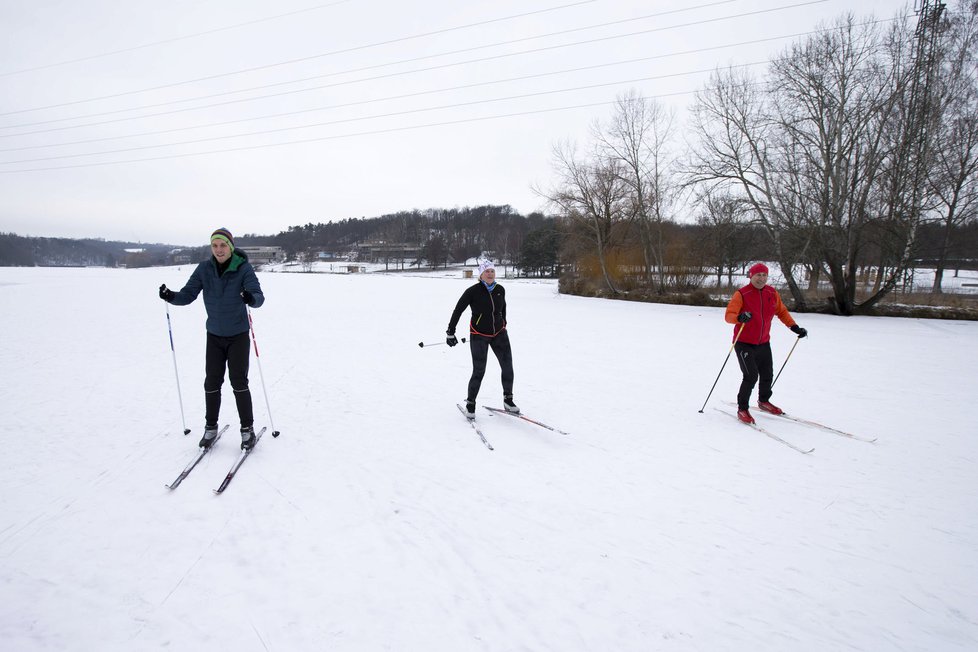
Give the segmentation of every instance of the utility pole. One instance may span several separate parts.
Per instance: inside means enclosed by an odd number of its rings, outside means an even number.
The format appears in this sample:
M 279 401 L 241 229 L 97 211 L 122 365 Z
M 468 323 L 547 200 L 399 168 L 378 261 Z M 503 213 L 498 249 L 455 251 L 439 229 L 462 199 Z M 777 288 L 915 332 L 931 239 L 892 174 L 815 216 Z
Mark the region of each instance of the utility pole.
M 930 145 L 931 109 L 931 91 L 937 67 L 937 59 L 939 23 L 945 7 L 943 2 L 932 0 L 917 0 L 915 4 L 915 13 L 919 16 L 915 34 L 914 59 L 914 70 L 910 92 L 910 137 L 915 139 L 914 153 L 913 198 L 911 209 L 915 215 L 920 212 L 920 189 Z
M 936 73 L 938 60 L 939 23 L 946 5 L 939 0 L 916 0 L 915 9 L 918 19 L 915 36 L 909 95 L 907 132 L 906 137 L 910 146 L 904 150 L 910 153 L 910 171 L 911 195 L 905 217 L 909 229 L 903 261 L 912 269 L 914 265 L 912 261 L 913 250 L 916 242 L 916 232 L 921 220 L 924 181 L 929 158 L 932 122 L 931 91 Z

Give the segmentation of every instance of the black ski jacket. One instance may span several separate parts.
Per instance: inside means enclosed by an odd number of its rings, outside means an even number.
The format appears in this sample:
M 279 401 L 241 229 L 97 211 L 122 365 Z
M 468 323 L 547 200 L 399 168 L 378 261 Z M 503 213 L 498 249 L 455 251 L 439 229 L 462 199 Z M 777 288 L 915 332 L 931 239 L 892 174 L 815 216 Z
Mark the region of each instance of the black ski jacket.
M 448 327 L 447 332 L 454 334 L 462 313 L 466 307 L 471 307 L 470 334 L 476 334 L 493 337 L 506 328 L 506 312 L 505 289 L 497 282 L 490 293 L 485 285 L 480 281 L 466 289 L 459 300 L 452 314 Z

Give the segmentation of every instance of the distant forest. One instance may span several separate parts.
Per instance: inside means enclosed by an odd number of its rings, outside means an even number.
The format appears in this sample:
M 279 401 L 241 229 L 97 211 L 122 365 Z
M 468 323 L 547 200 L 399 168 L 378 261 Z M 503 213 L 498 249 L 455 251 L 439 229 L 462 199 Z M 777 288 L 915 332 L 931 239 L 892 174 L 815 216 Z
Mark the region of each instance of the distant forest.
M 524 216 L 507 205 L 404 211 L 372 218 L 351 219 L 293 226 L 274 235 L 244 234 L 235 237 L 237 246 L 262 245 L 283 247 L 289 260 L 298 261 L 314 258 L 320 254 L 355 259 L 358 246 L 368 243 L 406 244 L 417 250 L 418 255 L 402 262 L 410 266 L 439 267 L 487 254 L 496 261 L 518 267 L 521 275 L 542 277 L 575 276 L 592 263 L 590 249 L 579 247 L 573 220 L 534 213 Z M 774 249 L 764 229 L 758 225 L 698 222 L 682 224 L 666 220 L 662 225 L 662 239 L 671 253 L 669 287 L 685 291 L 700 286 L 704 273 L 729 282 L 755 260 L 774 260 Z M 208 247 L 187 248 L 163 243 L 152 244 L 104 240 L 30 237 L 0 232 L 0 266 L 98 266 L 135 268 L 173 264 L 176 255 L 195 262 L 208 256 Z M 950 254 L 951 268 L 974 269 L 978 263 L 978 224 L 971 223 L 955 228 L 949 236 L 940 224 L 921 223 L 915 238 L 918 266 L 932 267 L 937 254 L 944 249 Z M 616 277 L 627 278 L 629 269 L 642 267 L 641 256 L 630 252 L 616 261 Z
M 165 244 L 151 244 L 103 240 L 35 237 L 25 237 L 10 233 L 0 233 L 0 266 L 80 267 L 85 266 L 128 267 L 144 267 L 166 264 L 174 246 Z M 200 247 L 200 257 L 206 255 L 206 247 Z

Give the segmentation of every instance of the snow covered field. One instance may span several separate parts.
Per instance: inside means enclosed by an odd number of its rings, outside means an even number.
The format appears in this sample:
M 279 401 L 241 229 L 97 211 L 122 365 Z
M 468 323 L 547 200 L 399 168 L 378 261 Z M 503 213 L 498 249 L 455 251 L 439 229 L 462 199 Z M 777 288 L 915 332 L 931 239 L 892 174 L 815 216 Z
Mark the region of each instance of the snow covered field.
M 165 489 L 194 454 L 203 424 L 203 302 L 170 308 L 189 436 L 183 437 L 160 283 L 180 288 L 193 267 L 139 270 L 0 268 L 0 382 L 3 471 L 0 481 L 0 650 L 485 651 L 972 651 L 978 648 L 978 323 L 798 315 L 811 336 L 798 344 L 776 387 L 774 402 L 793 413 L 880 440 L 872 445 L 771 417 L 760 424 L 815 453 L 802 455 L 711 408 L 733 399 L 740 376 L 730 361 L 704 414 L 698 413 L 731 343 L 721 309 L 617 302 L 557 295 L 554 282 L 506 280 L 518 402 L 526 414 L 571 432 L 567 437 L 479 409 L 478 422 L 496 450 L 487 451 L 453 405 L 463 399 L 471 361 L 466 346 L 418 348 L 418 341 L 440 342 L 453 304 L 470 281 L 444 275 L 260 274 L 268 302 L 253 315 L 277 439 L 266 436 L 223 496 L 213 493 L 237 455 L 236 425 L 175 492 Z M 498 369 L 492 356 L 480 399 L 486 405 L 501 405 Z M 778 369 L 795 339 L 775 323 L 772 344 Z M 269 424 L 254 357 L 251 376 L 258 426 Z M 226 384 L 222 424 L 236 420 Z

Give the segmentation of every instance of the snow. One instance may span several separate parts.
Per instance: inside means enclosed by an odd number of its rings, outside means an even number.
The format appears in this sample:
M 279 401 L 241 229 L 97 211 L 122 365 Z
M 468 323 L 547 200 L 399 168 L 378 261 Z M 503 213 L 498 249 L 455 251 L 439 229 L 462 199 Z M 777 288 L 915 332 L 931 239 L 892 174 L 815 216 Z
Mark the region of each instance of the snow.
M 222 496 L 213 493 L 237 455 L 235 413 L 227 384 L 222 422 L 233 427 L 177 490 L 164 489 L 193 456 L 203 426 L 203 302 L 170 309 L 189 437 L 183 435 L 160 283 L 179 288 L 193 268 L 186 266 L 143 270 L 0 268 L 2 443 L 4 473 L 0 477 L 0 635 L 2 650 L 138 650 L 713 651 L 854 650 L 949 651 L 978 649 L 978 477 L 975 464 L 978 323 L 798 314 L 811 336 L 799 342 L 776 387 L 774 401 L 789 412 L 880 440 L 872 445 L 771 417 L 761 425 L 816 452 L 804 456 L 712 409 L 733 398 L 740 379 L 734 360 L 727 365 L 704 414 L 698 413 L 729 349 L 731 332 L 719 309 L 620 302 L 561 296 L 552 281 L 506 279 L 518 401 L 527 415 L 571 432 L 568 437 L 480 409 L 478 422 L 496 451 L 487 451 L 453 405 L 463 399 L 471 361 L 465 347 L 417 347 L 441 341 L 451 309 L 469 280 L 447 274 L 260 274 L 268 302 L 253 313 L 264 378 L 279 439 L 266 436 Z M 480 402 L 501 405 L 498 367 L 491 356 Z M 792 333 L 775 323 L 772 342 L 777 370 L 794 342 Z M 253 357 L 251 378 L 258 426 L 271 425 Z

